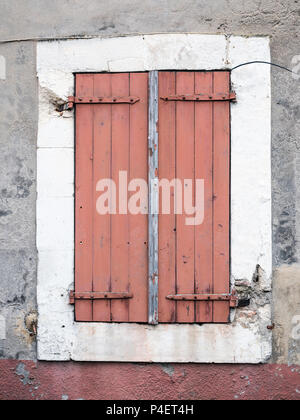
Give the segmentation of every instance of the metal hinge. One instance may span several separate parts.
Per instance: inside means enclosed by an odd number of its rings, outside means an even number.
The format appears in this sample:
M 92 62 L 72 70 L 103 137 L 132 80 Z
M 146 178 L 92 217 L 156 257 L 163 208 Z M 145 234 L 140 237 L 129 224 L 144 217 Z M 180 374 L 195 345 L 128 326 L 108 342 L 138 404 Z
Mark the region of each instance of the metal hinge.
M 184 294 L 168 295 L 166 298 L 170 300 L 183 301 L 194 301 L 219 302 L 229 302 L 231 308 L 235 308 L 238 307 L 238 297 L 234 289 L 231 294 Z
M 204 94 L 200 94 L 172 95 L 160 97 L 160 99 L 161 99 L 165 101 L 194 101 L 199 102 L 203 101 L 207 102 L 214 101 L 231 101 L 236 102 L 237 98 L 235 92 L 232 92 L 228 93 L 224 93 Z
M 133 298 L 133 294 L 126 292 L 78 292 L 70 291 L 70 295 L 69 296 L 70 300 L 70 304 L 74 304 L 76 300 L 100 300 L 125 299 L 129 299 Z
M 90 104 L 88 105 L 97 104 L 128 104 L 132 105 L 140 101 L 140 98 L 134 96 L 122 97 L 94 97 L 90 96 L 86 97 L 80 96 L 79 97 L 75 96 L 70 96 L 65 104 L 62 104 L 58 109 L 60 112 L 68 110 L 72 110 L 76 104 Z

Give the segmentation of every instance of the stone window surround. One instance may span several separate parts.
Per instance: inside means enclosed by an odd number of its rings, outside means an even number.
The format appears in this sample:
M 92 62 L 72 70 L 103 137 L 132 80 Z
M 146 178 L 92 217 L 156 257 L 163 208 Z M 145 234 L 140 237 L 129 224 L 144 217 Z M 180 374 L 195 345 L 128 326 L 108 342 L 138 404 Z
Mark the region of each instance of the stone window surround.
M 164 363 L 181 362 L 214 363 L 262 363 L 270 359 L 272 344 L 272 334 L 266 327 L 271 324 L 271 306 L 269 300 L 263 305 L 231 311 L 232 323 L 227 325 L 161 325 L 155 326 L 134 324 L 74 323 L 74 306 L 69 305 L 68 298 L 69 291 L 74 288 L 74 113 L 69 111 L 60 114 L 56 111 L 57 105 L 74 93 L 74 72 L 121 72 L 163 70 L 207 70 L 230 69 L 241 63 L 257 60 L 270 61 L 269 37 L 247 37 L 193 34 L 155 34 L 148 35 L 39 42 L 37 48 L 37 71 L 40 89 L 39 100 L 39 120 L 37 162 L 37 246 L 39 255 L 38 272 L 38 302 L 39 316 L 38 339 L 38 359 L 52 361 L 74 360 L 79 361 L 156 362 Z M 271 210 L 271 74 L 269 65 L 254 65 L 240 68 L 232 72 L 232 85 L 237 94 L 237 103 L 231 105 L 231 277 L 232 285 L 240 281 L 251 284 L 256 267 L 260 267 L 260 286 L 253 286 L 254 293 L 268 294 L 271 289 L 272 259 Z

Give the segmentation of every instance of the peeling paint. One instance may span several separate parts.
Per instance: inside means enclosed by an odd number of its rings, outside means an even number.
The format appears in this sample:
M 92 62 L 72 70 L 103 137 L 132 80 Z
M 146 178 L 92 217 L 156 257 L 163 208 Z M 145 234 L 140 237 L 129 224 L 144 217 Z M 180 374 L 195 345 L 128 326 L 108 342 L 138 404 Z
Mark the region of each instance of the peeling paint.
M 32 384 L 32 381 L 30 375 L 30 373 L 27 369 L 26 371 L 26 367 L 24 363 L 19 363 L 15 371 L 16 375 L 20 377 L 20 379 L 24 386 L 25 385 Z
M 161 364 L 161 367 L 164 372 L 171 377 L 174 375 L 174 367 L 172 365 L 168 364 Z
M 29 348 L 36 339 L 36 315 L 37 317 L 35 310 L 31 313 L 27 314 L 23 317 L 16 320 L 16 326 L 15 331 L 16 333 Z M 35 334 L 34 332 L 35 329 Z
M 34 337 L 37 335 L 37 331 L 38 317 L 37 311 L 31 311 L 33 312 L 29 312 L 25 317 L 25 325 L 31 336 Z

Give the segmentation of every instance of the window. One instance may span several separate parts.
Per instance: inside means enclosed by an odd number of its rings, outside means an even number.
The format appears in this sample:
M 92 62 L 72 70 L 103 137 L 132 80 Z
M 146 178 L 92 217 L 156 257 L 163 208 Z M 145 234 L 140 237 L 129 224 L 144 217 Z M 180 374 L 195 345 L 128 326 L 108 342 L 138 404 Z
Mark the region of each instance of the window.
M 271 335 L 265 333 L 271 322 L 271 305 L 257 306 L 248 323 L 247 308 L 229 311 L 232 322 L 209 322 L 202 325 L 197 321 L 192 324 L 163 322 L 162 296 L 178 294 L 177 289 L 162 291 L 163 260 L 169 255 L 157 241 L 163 239 L 161 225 L 175 214 L 152 215 L 151 220 L 158 224 L 159 235 L 147 236 L 149 249 L 160 250 L 158 289 L 155 280 L 149 306 L 147 301 L 144 310 L 150 312 L 144 322 L 80 322 L 74 318 L 74 305 L 70 305 L 69 292 L 74 289 L 75 205 L 75 141 L 79 137 L 74 132 L 74 118 L 79 109 L 93 109 L 93 114 L 107 105 L 90 104 L 88 97 L 73 111 L 57 112 L 56 97 L 59 103 L 65 102 L 70 95 L 74 95 L 73 103 L 79 95 L 74 89 L 74 77 L 84 73 L 84 77 L 119 73 L 144 74 L 147 84 L 157 80 L 148 94 L 145 117 L 149 122 L 150 141 L 155 141 L 155 120 L 159 114 L 159 149 L 150 157 L 147 144 L 147 159 L 152 158 L 143 170 L 150 172 L 154 182 L 151 194 L 155 210 L 157 197 L 155 182 L 162 181 L 164 168 L 160 165 L 157 180 L 155 159 L 159 160 L 163 151 L 161 110 L 153 106 L 156 97 L 158 106 L 167 108 L 189 106 L 192 101 L 160 100 L 161 76 L 169 69 L 179 72 L 207 70 L 207 74 L 219 73 L 226 74 L 239 64 L 256 60 L 270 61 L 269 37 L 246 37 L 194 34 L 156 34 L 108 38 L 37 42 L 37 71 L 39 83 L 39 120 L 37 162 L 37 193 L 38 299 L 39 318 L 38 339 L 38 359 L 52 361 L 72 360 L 81 361 L 157 362 L 162 363 L 180 362 L 211 363 L 262 363 L 269 359 L 272 347 Z M 260 290 L 271 290 L 272 263 L 271 220 L 271 90 L 270 67 L 258 65 L 242 67 L 230 73 L 233 88 L 238 101 L 231 105 L 230 191 L 230 282 L 233 288 L 238 280 L 251 282 L 258 263 L 264 274 L 261 282 L 254 287 Z M 211 106 L 215 109 L 225 108 L 223 98 L 217 92 Z M 216 304 L 212 301 L 196 301 L 194 305 L 210 308 Z M 179 307 L 183 302 L 164 298 L 164 303 Z M 133 99 L 134 105 L 125 104 L 132 114 L 141 102 Z M 106 191 L 95 191 L 90 183 L 89 191 L 102 198 Z M 154 275 L 156 261 L 152 256 L 146 258 L 154 264 L 148 267 Z M 225 293 L 220 304 L 228 306 L 230 296 Z M 196 109 L 208 107 L 210 103 L 203 101 L 199 105 L 194 100 Z M 82 305 L 83 300 L 77 299 L 78 287 L 76 282 L 75 306 Z M 84 288 L 89 299 L 83 301 L 89 304 L 93 290 Z M 204 223 L 193 228 L 199 230 L 205 226 L 206 216 L 205 212 Z M 148 108 L 158 113 L 148 118 Z M 142 280 L 146 283 L 147 300 L 149 283 L 147 278 Z M 94 299 L 94 305 L 106 300 Z M 147 215 L 139 215 L 140 219 L 147 220 Z M 128 305 L 132 304 L 134 298 L 126 300 Z M 122 291 L 136 296 L 132 290 Z M 160 322 L 154 327 L 148 322 Z M 214 273 L 214 278 L 218 280 L 221 276 Z M 129 190 L 129 198 L 136 193 Z M 86 117 L 93 118 L 91 111 Z M 124 217 L 133 217 L 131 212 Z M 195 216 L 183 213 L 188 218 Z M 198 289 L 196 294 L 204 294 Z M 224 320 L 228 318 L 224 310 Z M 122 106 L 115 104 L 111 108 Z M 214 200 L 215 207 L 219 200 Z
M 75 293 L 71 293 L 75 304 L 76 321 L 149 323 L 228 323 L 231 301 L 229 271 L 229 207 L 230 131 L 230 99 L 235 98 L 230 91 L 230 72 L 163 71 L 147 73 L 76 74 L 76 138 Z M 151 207 L 160 197 L 158 213 Z M 146 200 L 141 198 L 143 185 L 147 188 Z M 148 188 L 149 195 L 149 224 L 148 219 Z M 134 209 L 129 208 L 132 200 L 135 205 Z M 105 209 L 99 209 L 100 203 Z

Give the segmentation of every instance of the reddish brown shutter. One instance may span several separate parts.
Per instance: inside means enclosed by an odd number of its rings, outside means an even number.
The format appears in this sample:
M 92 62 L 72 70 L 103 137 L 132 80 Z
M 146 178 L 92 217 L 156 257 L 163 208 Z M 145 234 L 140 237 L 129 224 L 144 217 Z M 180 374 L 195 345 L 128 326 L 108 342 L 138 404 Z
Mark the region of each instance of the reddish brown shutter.
M 230 72 L 159 72 L 159 97 L 169 97 L 169 100 L 160 100 L 159 111 L 159 178 L 173 179 L 178 177 L 184 185 L 184 179 L 205 179 L 205 212 L 204 223 L 199 226 L 185 226 L 185 215 L 159 215 L 159 323 L 176 323 L 224 323 L 229 321 L 229 301 L 200 302 L 189 300 L 169 300 L 165 296 L 176 295 L 176 299 L 193 299 L 193 296 L 183 297 L 177 295 L 212 294 L 229 294 L 229 206 L 230 124 L 230 105 L 228 101 L 176 101 L 173 96 L 180 95 L 184 97 L 196 94 L 230 94 Z
M 76 179 L 75 290 L 78 297 L 86 295 L 87 299 L 75 299 L 76 321 L 128 322 L 147 322 L 147 291 L 147 215 L 99 215 L 96 211 L 96 201 L 99 195 L 96 191 L 96 185 L 99 180 L 109 178 L 115 180 L 117 187 L 119 171 L 127 171 L 129 180 L 133 178 L 141 178 L 147 180 L 147 149 L 148 77 L 146 73 L 124 74 L 76 74 L 76 97 L 109 98 L 135 96 L 140 100 L 133 104 L 76 104 Z M 132 294 L 133 298 L 121 298 L 111 299 L 112 296 L 118 297 L 117 293 Z M 104 299 L 91 299 L 91 292 L 97 293 L 102 292 Z
M 96 190 L 97 181 L 110 177 L 118 184 L 119 171 L 128 171 L 128 180 L 136 178 L 148 180 L 148 75 L 144 73 L 118 74 L 76 74 L 76 207 L 75 254 L 75 309 L 76 321 L 114 322 L 148 322 L 148 216 L 124 214 L 100 216 L 96 211 L 96 202 L 99 195 Z M 229 321 L 229 253 L 230 125 L 230 106 L 227 96 L 230 92 L 230 73 L 225 72 L 159 72 L 159 99 L 159 130 L 159 179 L 186 179 L 205 179 L 205 215 L 203 224 L 196 226 L 186 226 L 186 214 L 174 215 L 174 205 L 170 215 L 159 215 L 159 283 L 158 298 L 160 323 L 224 323 Z M 208 295 L 206 301 L 195 299 L 194 295 Z M 207 100 L 197 100 L 196 94 L 205 95 Z M 227 298 L 218 301 L 220 295 Z

